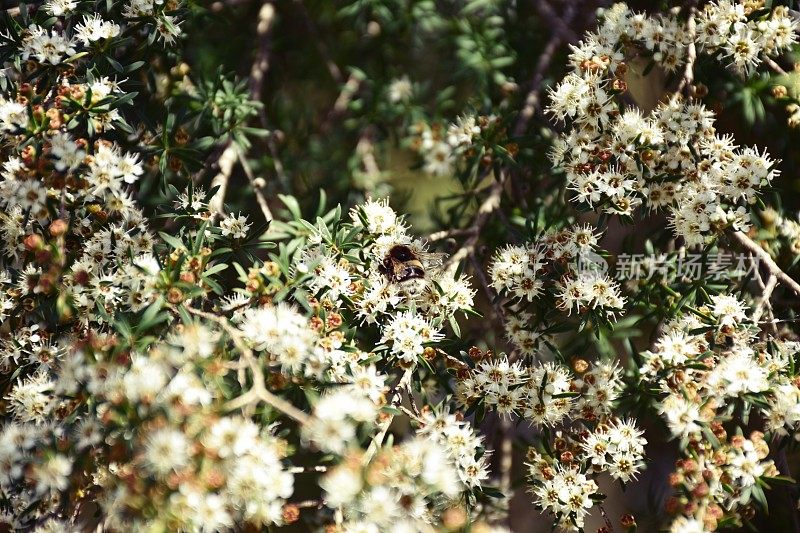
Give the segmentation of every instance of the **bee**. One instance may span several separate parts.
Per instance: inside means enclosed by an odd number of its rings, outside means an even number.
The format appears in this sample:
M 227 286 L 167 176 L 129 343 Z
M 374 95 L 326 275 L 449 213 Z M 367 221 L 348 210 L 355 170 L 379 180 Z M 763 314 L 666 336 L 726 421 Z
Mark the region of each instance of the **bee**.
M 403 244 L 395 244 L 388 250 L 379 268 L 379 272 L 385 276 L 390 283 L 394 283 L 408 288 L 422 286 L 428 271 L 441 265 L 443 254 L 424 252 Z

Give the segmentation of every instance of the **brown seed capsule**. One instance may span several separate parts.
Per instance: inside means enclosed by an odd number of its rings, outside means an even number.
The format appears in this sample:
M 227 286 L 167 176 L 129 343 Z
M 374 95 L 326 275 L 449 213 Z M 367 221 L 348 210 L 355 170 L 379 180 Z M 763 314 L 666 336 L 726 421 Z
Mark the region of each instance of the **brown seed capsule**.
M 573 368 L 576 373 L 581 374 L 587 371 L 589 367 L 589 363 L 585 360 L 580 358 L 578 358 L 573 361 Z
M 175 157 L 170 157 L 169 161 L 169 165 L 170 169 L 174 172 L 178 172 L 182 168 L 183 164 L 181 160 L 179 158 Z
M 620 518 L 620 523 L 622 527 L 627 528 L 636 527 L 636 521 L 634 516 L 630 514 L 623 514 Z
M 337 313 L 331 313 L 327 318 L 327 326 L 332 329 L 335 329 L 341 326 L 343 322 L 341 315 Z
M 263 264 L 262 268 L 264 272 L 268 276 L 275 277 L 280 274 L 280 269 L 277 263 L 272 261 L 268 261 Z
M 51 236 L 55 237 L 59 237 L 65 234 L 68 228 L 67 223 L 62 219 L 55 219 L 50 225 L 48 229 Z
M 282 517 L 285 524 L 290 524 L 297 521 L 300 515 L 300 510 L 296 505 L 290 504 L 285 504 L 282 510 Z
M 184 299 L 184 295 L 180 289 L 176 287 L 171 287 L 167 293 L 167 299 L 170 303 L 175 304 L 181 303 Z
M 44 241 L 40 235 L 36 234 L 28 234 L 23 240 L 23 244 L 27 250 L 31 252 L 36 251 L 40 249 L 44 246 Z
M 448 509 L 443 513 L 442 518 L 443 525 L 449 530 L 454 530 L 461 529 L 466 524 L 467 516 L 465 510 L 460 507 L 455 507 Z
M 309 325 L 313 330 L 318 331 L 322 329 L 324 325 L 323 321 L 320 317 L 314 316 L 309 320 Z
M 182 126 L 177 129 L 175 136 L 175 143 L 182 146 L 188 143 L 189 139 L 189 134 L 187 130 Z
M 50 130 L 55 130 L 60 128 L 62 124 L 61 116 L 61 112 L 56 108 L 51 108 L 46 111 L 45 116 L 49 119 L 48 126 Z
M 771 88 L 771 92 L 773 97 L 779 99 L 784 98 L 788 95 L 788 91 L 786 87 L 782 85 L 776 85 Z

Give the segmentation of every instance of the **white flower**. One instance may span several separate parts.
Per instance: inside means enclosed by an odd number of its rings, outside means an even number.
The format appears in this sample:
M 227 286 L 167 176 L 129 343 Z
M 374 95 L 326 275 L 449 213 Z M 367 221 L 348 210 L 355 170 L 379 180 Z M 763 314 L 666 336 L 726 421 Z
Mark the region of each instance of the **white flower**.
M 660 411 L 665 417 L 669 428 L 673 436 L 683 438 L 691 434 L 699 433 L 702 426 L 698 423 L 701 419 L 700 410 L 697 404 L 686 399 L 679 395 L 671 394 L 664 399 L 661 404 Z
M 362 225 L 365 221 L 366 225 L 365 228 L 369 233 L 383 235 L 395 235 L 404 233 L 405 229 L 394 210 L 388 204 L 388 199 L 384 199 L 377 200 L 368 199 L 365 203 L 352 209 L 350 213 L 351 219 L 355 225 Z
M 171 45 L 175 43 L 178 37 L 182 36 L 182 31 L 180 28 L 176 18 L 168 15 L 160 15 L 156 21 L 156 29 L 159 36 L 167 45 Z
M 14 132 L 19 128 L 23 128 L 27 126 L 28 122 L 28 115 L 26 106 L 18 102 L 12 101 L 8 101 L 0 97 L 0 131 L 9 132 Z
M 57 170 L 62 171 L 72 171 L 83 163 L 86 152 L 78 147 L 73 138 L 68 134 L 59 132 L 50 138 L 50 153 L 56 160 L 54 165 Z
M 33 57 L 41 63 L 49 63 L 53 65 L 57 65 L 61 63 L 64 58 L 75 54 L 76 50 L 72 39 L 67 39 L 56 30 L 48 30 L 34 24 L 28 28 L 28 33 L 23 40 L 21 54 L 22 59 L 26 60 Z
M 424 158 L 423 168 L 425 172 L 434 176 L 448 176 L 452 174 L 455 164 L 455 156 L 452 146 L 446 142 L 440 142 L 435 143 L 430 149 L 423 154 Z
M 475 116 L 458 116 L 456 122 L 448 126 L 447 141 L 453 148 L 468 146 L 472 144 L 474 139 L 481 133 L 481 129 L 477 122 Z
M 123 380 L 123 390 L 126 398 L 132 402 L 143 401 L 148 401 L 154 399 L 168 383 L 168 377 L 166 372 L 162 365 L 148 357 L 137 354 L 133 354 L 131 367 L 125 374 Z
M 185 435 L 180 431 L 170 428 L 157 429 L 149 435 L 146 441 L 143 459 L 146 467 L 156 475 L 164 476 L 174 471 L 180 470 L 188 464 L 190 444 Z
M 247 223 L 247 216 L 239 214 L 238 216 L 230 215 L 223 219 L 220 223 L 220 228 L 223 236 L 230 237 L 234 239 L 241 239 L 245 238 L 252 224 Z
M 327 257 L 323 257 L 315 270 L 315 274 L 310 282 L 310 286 L 313 293 L 324 291 L 325 295 L 333 302 L 338 302 L 341 296 L 350 296 L 352 289 L 351 287 L 352 279 L 350 272 L 338 262 L 331 258 Z
M 88 46 L 93 42 L 103 39 L 110 39 L 116 37 L 120 34 L 120 26 L 113 22 L 103 20 L 98 14 L 85 15 L 83 19 L 75 28 L 75 35 L 79 40 L 83 42 L 84 46 Z
M 712 296 L 712 312 L 719 320 L 721 325 L 725 325 L 732 326 L 741 322 L 747 318 L 745 304 L 739 300 L 735 296 L 725 295 L 718 295 Z
M 243 334 L 252 344 L 257 351 L 267 352 L 287 370 L 299 371 L 304 361 L 311 355 L 318 335 L 309 327 L 306 318 L 289 305 L 282 302 L 277 305 L 273 305 L 257 308 L 252 308 L 245 311 L 240 328 Z
M 41 463 L 34 465 L 33 477 L 36 481 L 36 490 L 40 495 L 52 491 L 64 491 L 69 485 L 69 475 L 72 470 L 72 462 L 66 457 L 60 454 L 56 454 L 46 459 Z
M 214 423 L 204 439 L 204 444 L 209 448 L 215 451 L 218 456 L 224 458 L 231 456 L 239 456 L 248 453 L 256 447 L 259 431 L 257 426 L 249 420 L 231 417 L 224 417 Z
M 413 96 L 413 86 L 408 77 L 404 75 L 403 77 L 393 80 L 389 85 L 387 92 L 388 98 L 391 103 L 407 102 Z
M 58 17 L 62 16 L 71 12 L 77 7 L 78 1 L 76 0 L 48 0 L 43 8 L 52 15 Z
M 18 379 L 17 383 L 5 398 L 8 402 L 8 409 L 15 419 L 23 422 L 44 423 L 53 407 L 53 399 L 49 392 L 54 388 L 54 382 L 50 380 L 45 372 L 41 372 L 24 379 Z
M 412 365 L 416 364 L 417 360 L 423 353 L 425 344 L 436 342 L 444 337 L 433 324 L 421 316 L 411 311 L 406 311 L 396 314 L 388 324 L 384 327 L 381 342 L 391 342 L 391 351 L 406 364 Z
M 361 490 L 363 485 L 362 476 L 360 471 L 356 471 L 344 465 L 339 465 L 326 473 L 321 479 L 319 483 L 320 487 L 326 492 L 326 500 L 332 507 L 337 507 L 351 503 Z

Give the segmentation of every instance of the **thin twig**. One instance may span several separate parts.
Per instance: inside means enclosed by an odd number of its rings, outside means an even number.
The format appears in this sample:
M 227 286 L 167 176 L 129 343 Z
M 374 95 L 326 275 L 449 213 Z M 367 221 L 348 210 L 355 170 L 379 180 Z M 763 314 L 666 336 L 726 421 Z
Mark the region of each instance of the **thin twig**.
M 560 17 L 549 3 L 544 0 L 534 0 L 533 3 L 535 8 L 546 24 L 548 28 L 552 30 L 562 41 L 571 42 L 577 42 L 579 37 L 569 26 L 562 17 Z
M 336 63 L 332 59 L 327 47 L 320 36 L 316 26 L 305 5 L 302 0 L 295 0 L 295 4 L 299 7 L 307 30 L 311 34 L 310 38 L 316 45 L 319 53 L 325 63 L 330 75 L 337 84 L 342 84 L 344 81 L 341 71 Z
M 540 96 L 544 75 L 552 62 L 556 51 L 565 41 L 564 34 L 555 32 L 548 41 L 538 60 L 529 84 L 530 89 L 525 99 L 523 106 L 513 130 L 513 137 L 521 136 L 526 130 L 530 120 L 540 106 L 541 100 Z M 563 18 L 565 24 L 570 22 L 574 16 L 576 7 L 574 3 L 570 3 L 564 11 Z M 556 16 L 549 7 L 543 7 L 546 2 L 537 2 L 538 10 L 546 17 L 555 17 L 558 21 L 563 19 Z M 578 38 L 573 33 L 567 42 L 573 42 Z
M 773 320 L 774 316 L 770 299 L 775 287 L 777 286 L 777 278 L 774 274 L 770 274 L 765 285 L 756 265 L 754 270 L 756 282 L 757 282 L 761 291 L 760 297 L 755 306 L 755 310 L 752 317 L 753 322 L 758 323 L 763 313 L 766 311 L 768 319 Z M 770 333 L 777 336 L 777 326 L 773 323 L 769 324 Z
M 253 383 L 251 388 L 245 393 L 227 403 L 224 408 L 229 411 L 239 409 L 247 405 L 263 401 L 302 425 L 310 422 L 312 417 L 285 400 L 267 390 L 265 384 L 264 374 L 254 353 L 247 344 L 239 331 L 231 325 L 226 318 L 202 311 L 188 306 L 183 307 L 191 314 L 215 322 L 226 332 L 247 363 L 253 376 Z
M 759 258 L 760 262 L 764 264 L 771 274 L 772 274 L 783 284 L 789 288 L 798 295 L 800 295 L 800 284 L 783 271 L 775 262 L 767 251 L 741 231 L 735 231 L 730 233 L 734 240 L 735 240 Z
M 229 140 L 227 145 L 218 160 L 219 172 L 211 181 L 211 188 L 219 187 L 209 203 L 209 210 L 213 213 L 220 216 L 224 216 L 224 201 L 235 161 L 236 163 L 238 151 L 234 140 Z
M 505 318 L 505 311 L 497 300 L 497 295 L 490 285 L 482 267 L 474 253 L 469 256 L 476 276 L 483 289 L 488 301 L 492 304 L 495 312 L 492 317 L 493 322 L 494 321 L 501 331 L 504 329 Z
M 765 55 L 765 62 L 772 70 L 781 75 L 787 75 L 787 72 L 776 62 L 771 58 Z
M 500 429 L 501 433 L 500 454 L 501 452 L 500 463 L 500 489 L 503 494 L 510 498 L 513 494 L 512 480 L 513 462 L 513 448 L 514 428 L 510 418 L 501 418 L 501 425 Z
M 376 160 L 374 152 L 375 148 L 374 140 L 375 134 L 375 127 L 371 125 L 364 129 L 360 136 L 355 150 L 356 154 L 360 156 L 367 177 L 371 179 L 376 179 L 380 177 L 381 172 Z
M 687 22 L 687 32 L 689 32 L 686 63 L 683 76 L 675 92 L 679 93 L 685 89 L 689 92 L 694 81 L 694 68 L 697 56 L 695 41 L 696 39 L 696 21 L 695 16 L 696 12 L 696 8 L 692 7 L 689 10 L 689 14 Z
M 350 75 L 342 87 L 331 109 L 328 113 L 320 129 L 323 134 L 328 133 L 332 128 L 334 123 L 346 114 L 349 105 L 354 95 L 357 94 L 363 81 L 363 77 L 354 71 Z
M 256 52 L 255 58 L 251 66 L 249 78 L 249 91 L 252 99 L 260 101 L 264 82 L 269 65 L 270 31 L 272 27 L 275 16 L 275 8 L 271 0 L 268 0 L 264 2 L 259 11 L 256 33 L 258 45 Z
M 262 212 L 267 222 L 271 222 L 274 218 L 261 189 L 257 183 L 251 168 L 243 154 L 239 153 L 238 155 L 240 163 L 253 189 Z
M 394 414 L 390 414 L 380 423 L 378 432 L 373 438 L 364 456 L 364 464 L 367 464 L 374 457 L 378 450 L 382 445 L 386 434 L 390 426 L 394 419 Z M 406 370 L 396 385 L 395 385 L 390 393 L 391 397 L 389 405 L 395 408 L 399 408 L 402 403 L 402 399 L 403 391 L 407 386 L 413 374 L 413 367 Z
M 489 194 L 479 207 L 471 225 L 467 230 L 469 231 L 469 236 L 460 249 L 447 260 L 444 267 L 446 269 L 453 265 L 457 264 L 474 252 L 481 231 L 493 212 L 500 206 L 502 194 L 507 174 L 502 171 L 498 177 L 489 188 Z
M 249 89 L 251 100 L 260 101 L 264 81 L 269 67 L 269 35 L 275 16 L 275 9 L 271 0 L 266 0 L 260 8 L 256 30 L 259 45 L 250 72 Z M 220 186 L 210 203 L 210 211 L 224 216 L 224 201 L 235 161 L 239 159 L 255 191 L 263 212 L 267 215 L 269 208 L 264 209 L 266 203 L 258 187 L 256 187 L 244 155 L 240 151 L 235 142 L 231 139 L 219 159 L 219 172 L 212 180 L 211 187 Z M 271 213 L 267 220 L 272 220 Z
M 435 232 L 427 236 L 426 240 L 429 242 L 434 242 L 454 237 L 471 235 L 474 231 L 474 228 L 457 228 Z

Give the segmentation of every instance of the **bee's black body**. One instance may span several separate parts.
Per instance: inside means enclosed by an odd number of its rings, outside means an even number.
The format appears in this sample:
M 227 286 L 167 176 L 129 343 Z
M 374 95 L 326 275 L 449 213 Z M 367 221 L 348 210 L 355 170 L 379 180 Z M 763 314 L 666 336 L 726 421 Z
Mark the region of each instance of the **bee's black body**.
M 419 256 L 409 247 L 405 245 L 395 245 L 390 248 L 385 257 L 379 269 L 390 281 L 402 283 L 402 282 L 414 279 L 421 279 L 425 277 L 425 270 L 422 262 Z

